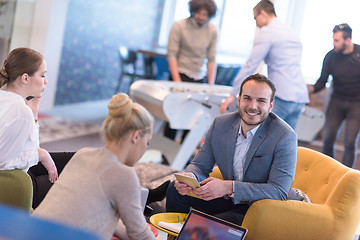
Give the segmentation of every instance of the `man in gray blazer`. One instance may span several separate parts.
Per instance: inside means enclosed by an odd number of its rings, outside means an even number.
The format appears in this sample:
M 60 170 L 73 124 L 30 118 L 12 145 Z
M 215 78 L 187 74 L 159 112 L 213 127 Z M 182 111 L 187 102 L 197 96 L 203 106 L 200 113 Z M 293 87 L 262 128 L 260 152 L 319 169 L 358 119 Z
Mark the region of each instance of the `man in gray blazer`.
M 297 149 L 297 137 L 292 128 L 276 115 L 271 113 L 274 103 L 275 86 L 264 75 L 256 74 L 248 77 L 242 82 L 238 99 L 239 111 L 217 117 L 210 128 L 203 145 L 198 153 L 183 174 L 196 177 L 200 183 L 201 187 L 195 189 L 176 180 L 168 187 L 166 208 L 167 212 L 189 212 L 190 207 L 212 214 L 229 221 L 241 224 L 248 207 L 254 202 L 261 199 L 271 199 L 286 200 L 294 178 L 296 165 Z M 219 166 L 224 180 L 208 177 L 215 165 Z M 185 196 L 191 192 L 196 194 L 203 199 Z

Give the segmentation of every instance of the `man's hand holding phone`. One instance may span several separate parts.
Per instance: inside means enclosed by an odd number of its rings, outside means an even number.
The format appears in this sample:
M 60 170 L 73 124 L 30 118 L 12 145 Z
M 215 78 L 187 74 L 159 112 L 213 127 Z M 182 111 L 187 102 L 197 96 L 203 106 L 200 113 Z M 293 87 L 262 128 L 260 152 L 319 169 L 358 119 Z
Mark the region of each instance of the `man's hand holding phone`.
M 228 180 L 226 181 L 217 178 L 211 177 L 208 178 L 199 183 L 195 177 L 190 173 L 183 172 L 181 173 L 176 173 L 174 174 L 176 178 L 174 186 L 181 195 L 187 195 L 205 200 L 207 201 L 222 197 L 226 195 L 229 195 L 233 193 L 233 181 Z
M 193 174 L 186 172 L 182 172 L 180 173 L 176 173 L 174 174 L 176 178 L 174 186 L 181 195 L 187 195 L 191 193 L 194 188 L 199 186 L 196 179 L 194 178 Z

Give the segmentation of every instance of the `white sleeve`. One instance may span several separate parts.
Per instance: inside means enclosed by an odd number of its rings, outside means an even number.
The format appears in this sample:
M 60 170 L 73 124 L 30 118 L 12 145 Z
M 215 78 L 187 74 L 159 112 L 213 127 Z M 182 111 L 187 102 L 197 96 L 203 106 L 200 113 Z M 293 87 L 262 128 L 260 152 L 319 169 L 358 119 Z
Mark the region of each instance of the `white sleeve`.
M 36 124 L 32 120 L 31 118 L 21 117 L 9 122 L 1 128 L 0 150 L 1 148 L 0 163 L 0 169 L 5 170 L 18 169 L 22 169 L 26 171 L 32 166 L 37 164 L 39 156 L 38 157 L 39 137 L 38 132 L 39 130 Z
M 239 93 L 241 84 L 244 79 L 253 74 L 254 74 L 261 61 L 265 59 L 271 48 L 272 44 L 272 42 L 267 33 L 267 32 L 259 30 L 259 31 L 254 40 L 254 43 L 251 54 L 244 66 L 243 66 L 234 80 L 232 94 L 236 98 Z

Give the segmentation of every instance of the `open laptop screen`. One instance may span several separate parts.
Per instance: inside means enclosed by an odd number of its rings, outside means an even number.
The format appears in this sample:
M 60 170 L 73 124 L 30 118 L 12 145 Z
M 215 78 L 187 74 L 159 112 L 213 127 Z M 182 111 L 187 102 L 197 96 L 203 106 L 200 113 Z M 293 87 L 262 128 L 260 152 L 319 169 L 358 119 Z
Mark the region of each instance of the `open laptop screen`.
M 199 240 L 240 240 L 244 239 L 247 232 L 247 229 L 229 222 L 223 220 L 209 215 L 196 210 L 192 209 L 189 214 L 176 240 L 190 240 L 194 239 Z

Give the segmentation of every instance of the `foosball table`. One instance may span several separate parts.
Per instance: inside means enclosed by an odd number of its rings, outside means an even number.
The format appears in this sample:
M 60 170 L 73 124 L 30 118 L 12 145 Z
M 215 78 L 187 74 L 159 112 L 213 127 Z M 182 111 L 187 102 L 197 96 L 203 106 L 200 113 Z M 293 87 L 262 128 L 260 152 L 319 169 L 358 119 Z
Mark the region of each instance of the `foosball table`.
M 231 93 L 231 87 L 219 85 L 212 85 L 195 83 L 163 81 L 143 80 L 138 80 L 133 83 L 130 88 L 130 96 L 133 100 L 146 108 L 155 117 L 153 139 L 150 143 L 149 148 L 161 151 L 173 169 L 182 170 L 198 145 L 207 132 L 215 117 L 219 115 L 220 105 Z M 172 129 L 183 130 L 189 130 L 189 131 L 182 143 L 177 142 L 163 136 L 164 127 L 167 121 Z

